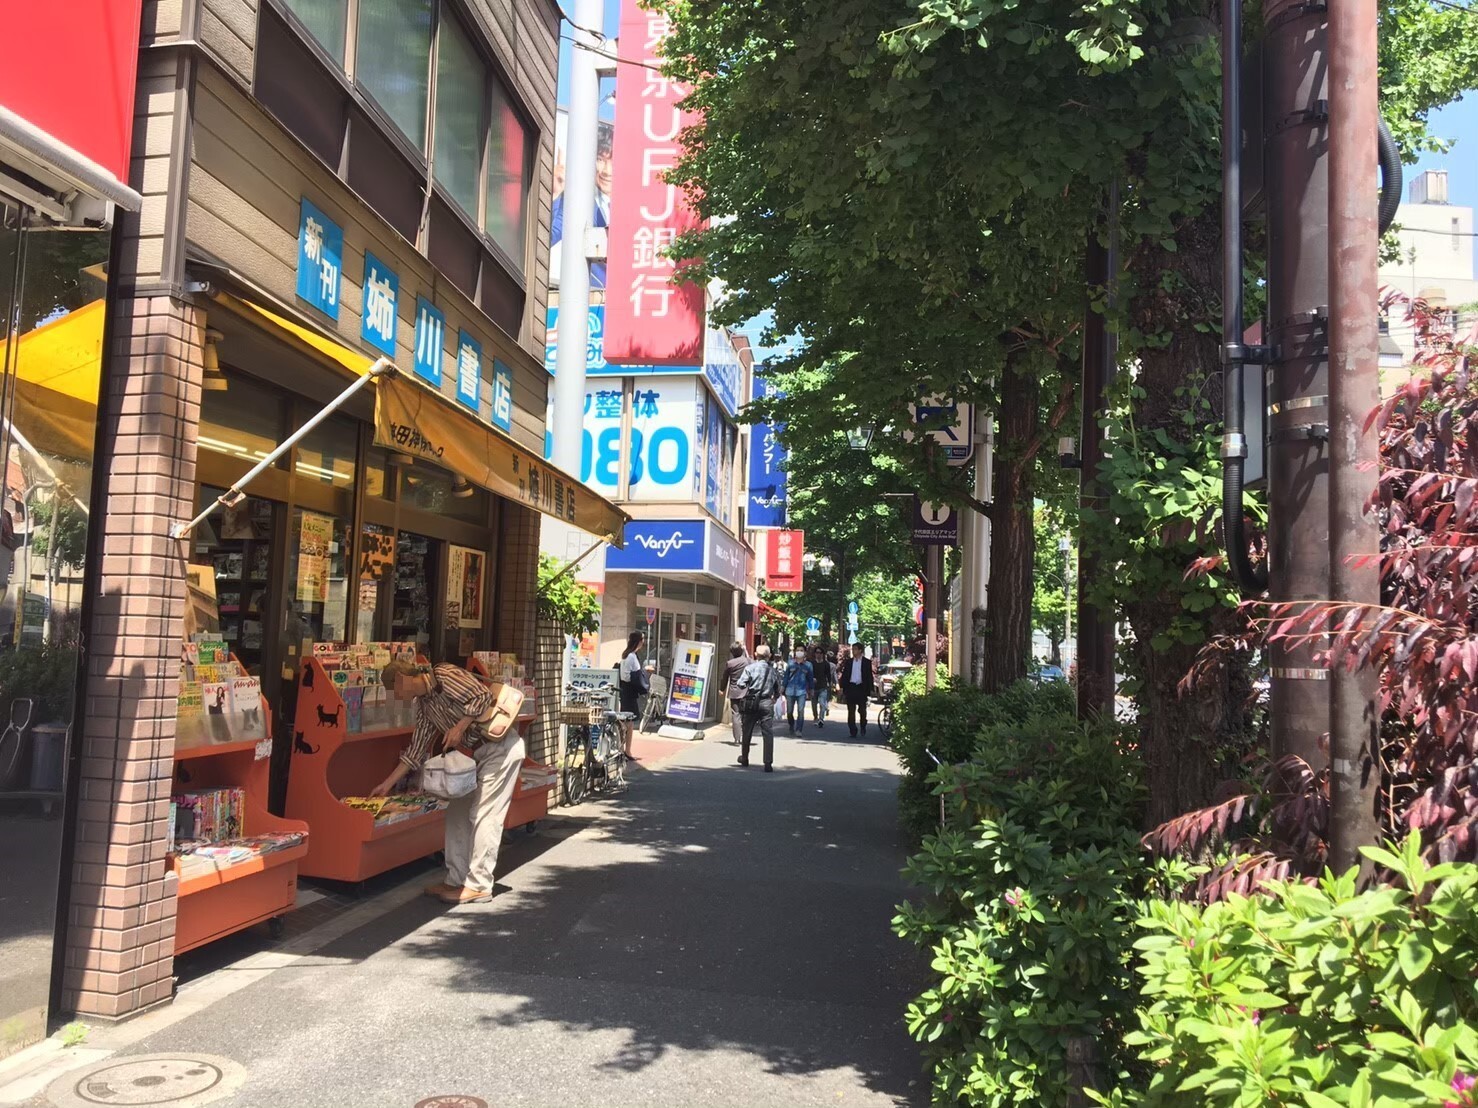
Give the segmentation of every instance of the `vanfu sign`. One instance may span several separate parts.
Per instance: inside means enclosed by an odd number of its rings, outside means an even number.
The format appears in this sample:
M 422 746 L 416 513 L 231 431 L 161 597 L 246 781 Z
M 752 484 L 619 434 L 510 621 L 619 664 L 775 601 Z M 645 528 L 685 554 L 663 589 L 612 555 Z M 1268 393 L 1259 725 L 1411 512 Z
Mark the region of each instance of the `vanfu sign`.
M 742 587 L 748 562 L 748 549 L 711 520 L 642 520 L 629 522 L 624 529 L 624 548 L 607 550 L 606 571 L 654 573 L 701 572 L 731 587 Z
M 786 525 L 788 452 L 779 440 L 784 424 L 754 424 L 750 430 L 749 470 L 747 492 L 747 524 L 753 529 L 782 528 Z M 780 391 L 756 373 L 753 383 L 753 400 L 782 395 Z
M 700 122 L 701 114 L 679 107 L 691 88 L 663 75 L 660 48 L 671 29 L 667 16 L 641 9 L 637 0 L 621 0 L 620 39 L 624 64 L 618 68 L 613 166 L 613 208 L 608 240 L 607 313 L 604 357 L 609 363 L 666 366 L 694 366 L 704 361 L 705 290 L 700 284 L 674 282 L 678 264 L 667 253 L 680 233 L 702 226 L 683 193 L 666 178 L 681 156 L 681 131 Z

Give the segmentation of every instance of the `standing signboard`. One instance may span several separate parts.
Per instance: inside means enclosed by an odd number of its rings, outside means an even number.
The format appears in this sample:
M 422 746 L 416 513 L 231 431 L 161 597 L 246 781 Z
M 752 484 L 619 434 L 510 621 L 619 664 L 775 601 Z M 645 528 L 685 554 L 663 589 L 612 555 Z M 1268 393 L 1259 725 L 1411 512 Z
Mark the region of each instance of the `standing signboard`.
M 679 640 L 674 651 L 673 673 L 670 682 L 667 715 L 670 720 L 697 723 L 703 719 L 714 647 L 713 643 Z
M 803 587 L 804 532 L 799 531 L 781 530 L 768 532 L 766 537 L 767 547 L 766 587 L 776 592 L 800 592 Z

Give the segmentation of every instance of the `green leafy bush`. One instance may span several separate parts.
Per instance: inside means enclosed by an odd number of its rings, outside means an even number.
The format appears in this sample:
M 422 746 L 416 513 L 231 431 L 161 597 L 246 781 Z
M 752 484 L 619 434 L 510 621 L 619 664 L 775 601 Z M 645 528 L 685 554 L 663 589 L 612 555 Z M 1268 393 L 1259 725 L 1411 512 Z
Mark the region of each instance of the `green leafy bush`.
M 567 634 L 579 635 L 596 631 L 599 627 L 600 601 L 594 592 L 574 579 L 573 572 L 565 572 L 565 564 L 547 554 L 540 553 L 538 568 L 538 607 L 540 614 L 557 622 Z
M 77 647 L 65 644 L 47 643 L 10 649 L 0 653 L 0 724 L 9 719 L 13 701 L 20 697 L 33 700 L 32 722 L 70 722 L 78 662 Z
M 937 766 L 931 754 L 946 766 L 967 761 L 983 728 L 1026 723 L 1031 718 L 1048 715 L 1071 715 L 1074 710 L 1074 693 L 1066 683 L 1042 684 L 1024 680 L 990 696 L 971 684 L 953 684 L 944 679 L 933 692 L 925 692 L 923 667 L 917 667 L 900 678 L 890 744 L 900 758 L 903 774 L 899 787 L 899 818 L 904 828 L 915 841 L 938 827 L 940 807 L 929 778 Z
M 1144 1091 L 1120 1089 L 1096 1099 L 1110 1105 L 1306 1106 L 1310 1108 L 1473 1105 L 1478 1061 L 1478 980 L 1473 971 L 1478 946 L 1478 866 L 1453 864 L 1427 868 L 1414 835 L 1396 853 L 1366 849 L 1366 856 L 1390 871 L 1395 883 L 1358 892 L 1355 870 L 1338 877 L 1326 874 L 1316 886 L 1284 881 L 1268 885 L 1266 895 L 1235 897 L 1206 906 L 1177 902 L 1150 902 L 1139 947 L 1145 1005 L 1129 1041 L 1154 1071 Z
M 932 697 L 938 727 L 961 725 L 943 706 L 968 704 L 971 711 L 1024 714 L 1028 718 L 984 727 L 968 762 L 938 771 L 938 786 L 949 800 L 947 829 L 927 837 L 906 872 L 929 896 L 921 903 L 902 906 L 893 923 L 897 934 L 932 952 L 936 984 L 909 1006 L 906 1023 L 932 1065 L 934 1103 L 978 1106 L 1067 1104 L 1070 1080 L 1066 1044 L 1080 1035 L 1097 1038 L 1114 1072 L 1119 1072 L 1123 1023 L 1132 1018 L 1131 944 L 1148 873 L 1137 831 L 1144 803 L 1138 763 L 1113 724 L 1080 724 L 1070 712 L 1029 714 L 1049 692 L 1015 687 L 1006 698 Z

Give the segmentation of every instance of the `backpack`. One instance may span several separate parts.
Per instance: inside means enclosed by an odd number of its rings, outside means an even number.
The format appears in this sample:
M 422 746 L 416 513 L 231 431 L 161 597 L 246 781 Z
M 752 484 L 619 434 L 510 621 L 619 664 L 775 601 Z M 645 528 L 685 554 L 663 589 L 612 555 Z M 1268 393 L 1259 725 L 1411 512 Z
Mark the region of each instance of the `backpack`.
M 760 714 L 762 710 L 762 703 L 766 698 L 774 700 L 777 671 L 772 664 L 767 666 L 763 680 L 759 688 L 751 688 L 747 682 L 744 685 L 744 692 L 740 702 L 741 711 L 748 714 Z

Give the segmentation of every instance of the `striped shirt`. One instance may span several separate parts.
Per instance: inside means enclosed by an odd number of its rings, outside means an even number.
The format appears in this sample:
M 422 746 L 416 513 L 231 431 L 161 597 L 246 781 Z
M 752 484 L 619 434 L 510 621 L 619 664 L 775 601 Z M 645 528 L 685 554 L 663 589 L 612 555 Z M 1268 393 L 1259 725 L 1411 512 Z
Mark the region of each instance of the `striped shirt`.
M 465 718 L 482 719 L 489 714 L 495 702 L 494 692 L 477 677 L 466 670 L 444 663 L 433 667 L 430 673 L 431 689 L 424 695 L 415 698 L 417 717 L 410 745 L 400 759 L 409 770 L 418 770 L 438 749 L 434 749 L 449 730 Z

